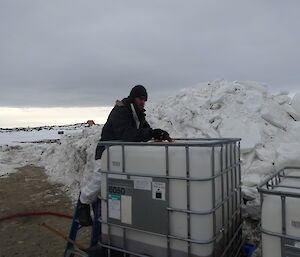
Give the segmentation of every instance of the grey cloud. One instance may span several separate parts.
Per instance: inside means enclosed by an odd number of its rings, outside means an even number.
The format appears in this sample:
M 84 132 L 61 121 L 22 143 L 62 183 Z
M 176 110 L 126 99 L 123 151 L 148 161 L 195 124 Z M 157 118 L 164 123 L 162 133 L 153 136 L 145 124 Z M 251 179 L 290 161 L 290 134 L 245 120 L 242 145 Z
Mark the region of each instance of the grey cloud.
M 300 53 L 299 47 L 300 37 L 298 30 L 298 16 L 300 9 L 300 1 L 292 0 L 287 3 L 279 0 L 269 1 L 241 1 L 237 0 L 219 1 L 215 0 L 193 1 L 143 1 L 139 0 L 93 1 L 66 0 L 62 1 L 14 0 L 1 0 L 0 5 L 0 106 L 99 106 L 112 105 L 115 99 L 126 96 L 133 84 L 145 84 L 153 101 L 164 98 L 182 88 L 206 81 L 222 78 L 230 80 L 255 80 L 267 83 L 272 91 L 287 89 L 293 92 L 298 90 L 300 78 L 298 70 Z

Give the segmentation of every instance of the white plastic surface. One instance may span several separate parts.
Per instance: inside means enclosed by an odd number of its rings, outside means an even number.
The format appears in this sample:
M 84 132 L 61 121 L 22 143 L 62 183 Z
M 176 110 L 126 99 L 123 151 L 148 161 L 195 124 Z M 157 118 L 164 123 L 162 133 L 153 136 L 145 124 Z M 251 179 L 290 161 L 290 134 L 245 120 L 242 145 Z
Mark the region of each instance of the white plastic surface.
M 166 175 L 165 147 L 153 146 L 125 146 L 125 169 L 127 173 L 132 173 L 154 175 Z M 190 177 L 195 178 L 208 178 L 212 176 L 212 147 L 189 147 L 189 167 Z M 208 211 L 212 209 L 212 181 L 205 181 L 203 182 L 190 182 L 190 209 L 196 211 Z M 197 215 L 191 214 L 191 238 L 195 240 L 210 240 L 213 236 L 213 215 Z M 176 208 L 187 209 L 187 182 L 184 180 L 177 180 L 171 179 L 169 182 L 169 207 Z M 169 147 L 169 176 L 173 176 L 186 177 L 186 152 L 185 147 Z M 187 214 L 176 212 L 170 212 L 170 234 L 176 236 L 184 238 L 188 238 Z M 167 248 L 167 241 L 165 238 L 128 230 L 126 234 L 127 240 L 132 240 L 158 247 Z M 122 172 L 122 151 L 121 146 L 111 146 L 109 152 L 109 157 L 110 161 L 109 168 L 110 171 Z M 191 252 L 196 256 L 210 256 L 213 251 L 213 244 L 201 245 L 191 244 Z M 179 240 L 171 239 L 170 244 L 172 249 L 187 252 L 187 243 Z M 214 159 L 215 173 L 220 172 L 221 148 L 215 146 L 214 155 Z M 216 179 L 216 205 L 222 201 L 221 188 L 221 176 Z M 107 175 L 103 173 L 101 196 L 105 198 L 107 192 L 106 187 Z M 123 237 L 123 229 L 111 227 L 110 235 Z M 221 208 L 216 212 L 217 220 L 217 232 L 221 229 L 221 221 L 222 213 Z M 107 152 L 105 151 L 102 157 L 102 170 L 108 170 L 107 159 Z M 103 220 L 107 220 L 107 211 L 106 204 L 102 200 L 102 216 Z M 108 231 L 107 225 L 102 225 L 102 233 L 107 235 Z M 229 187 L 231 191 L 231 177 L 228 175 Z M 225 166 L 225 150 L 224 148 L 223 169 Z M 114 175 L 114 177 L 123 178 L 127 178 L 122 175 Z M 224 176 L 224 188 L 226 188 L 226 176 Z M 229 213 L 225 212 L 225 221 Z M 227 209 L 227 205 L 225 204 L 225 211 Z M 144 187 L 147 189 L 147 182 Z

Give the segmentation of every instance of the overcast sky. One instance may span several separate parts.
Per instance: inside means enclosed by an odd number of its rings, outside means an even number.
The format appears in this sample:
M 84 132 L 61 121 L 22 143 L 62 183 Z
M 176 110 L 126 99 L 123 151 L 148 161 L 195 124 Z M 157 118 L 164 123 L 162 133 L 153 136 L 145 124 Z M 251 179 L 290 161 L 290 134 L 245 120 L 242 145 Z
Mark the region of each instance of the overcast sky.
M 116 99 L 128 95 L 130 88 L 136 84 L 144 84 L 148 90 L 150 99 L 156 101 L 176 93 L 179 89 L 192 86 L 198 83 L 223 78 L 229 80 L 252 80 L 267 83 L 271 92 L 287 89 L 292 92 L 299 92 L 300 78 L 300 31 L 299 33 L 300 0 L 235 0 L 192 0 L 186 1 L 168 0 L 91 0 L 87 1 L 71 0 L 0 0 L 0 106 L 15 107 L 37 107 L 112 106 Z

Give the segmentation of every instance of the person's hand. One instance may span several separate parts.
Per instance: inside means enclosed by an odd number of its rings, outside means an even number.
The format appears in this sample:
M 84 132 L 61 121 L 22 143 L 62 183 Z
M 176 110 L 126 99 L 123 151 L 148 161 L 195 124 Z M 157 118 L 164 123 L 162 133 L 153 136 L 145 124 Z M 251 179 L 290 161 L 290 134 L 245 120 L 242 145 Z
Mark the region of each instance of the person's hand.
M 154 129 L 153 132 L 153 138 L 156 140 L 170 140 L 170 136 L 169 136 L 168 132 L 165 131 L 161 129 Z

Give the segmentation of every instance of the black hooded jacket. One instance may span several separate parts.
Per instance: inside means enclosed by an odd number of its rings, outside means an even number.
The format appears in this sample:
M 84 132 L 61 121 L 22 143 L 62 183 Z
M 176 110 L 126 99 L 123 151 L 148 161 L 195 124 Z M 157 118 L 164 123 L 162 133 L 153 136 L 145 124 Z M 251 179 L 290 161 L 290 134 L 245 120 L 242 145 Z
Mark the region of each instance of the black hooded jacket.
M 148 123 L 145 118 L 145 110 L 140 111 L 133 105 L 139 121 L 139 126 L 138 128 L 131 106 L 132 102 L 129 98 L 125 98 L 121 101 L 117 100 L 116 104 L 110 113 L 107 121 L 104 126 L 102 130 L 101 137 L 100 141 L 110 141 L 115 140 L 131 142 L 146 142 L 151 139 L 153 134 L 152 129 Z M 95 160 L 100 159 L 105 147 L 98 144 L 96 149 L 96 153 Z

